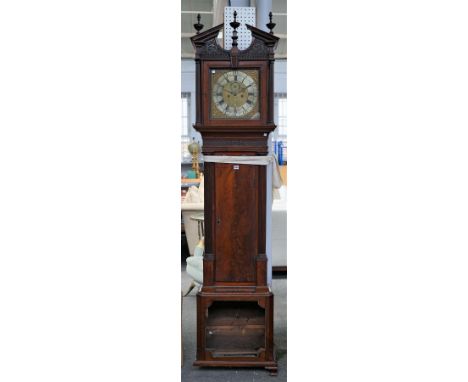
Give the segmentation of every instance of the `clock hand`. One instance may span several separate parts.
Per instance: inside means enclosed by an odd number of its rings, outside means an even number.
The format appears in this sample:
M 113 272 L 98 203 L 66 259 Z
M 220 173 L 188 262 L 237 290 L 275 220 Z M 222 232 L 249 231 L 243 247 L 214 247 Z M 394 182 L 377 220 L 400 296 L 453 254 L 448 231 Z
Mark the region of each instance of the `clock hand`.
M 227 92 L 233 96 L 236 97 L 239 93 L 240 92 L 235 92 L 228 90 L 225 91 Z

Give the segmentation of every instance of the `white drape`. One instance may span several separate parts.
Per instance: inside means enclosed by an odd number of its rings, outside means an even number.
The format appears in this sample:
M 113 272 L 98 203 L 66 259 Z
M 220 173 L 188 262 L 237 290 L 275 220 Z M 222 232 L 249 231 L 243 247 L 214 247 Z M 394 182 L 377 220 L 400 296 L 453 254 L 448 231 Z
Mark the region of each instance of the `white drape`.
M 266 166 L 271 163 L 273 164 L 272 169 L 272 175 L 273 197 L 275 199 L 280 199 L 278 189 L 282 186 L 283 182 L 281 176 L 277 159 L 275 155 L 259 156 L 214 156 L 216 155 L 211 156 L 205 155 L 204 158 L 204 162 L 224 163 L 231 164 L 263 165 Z

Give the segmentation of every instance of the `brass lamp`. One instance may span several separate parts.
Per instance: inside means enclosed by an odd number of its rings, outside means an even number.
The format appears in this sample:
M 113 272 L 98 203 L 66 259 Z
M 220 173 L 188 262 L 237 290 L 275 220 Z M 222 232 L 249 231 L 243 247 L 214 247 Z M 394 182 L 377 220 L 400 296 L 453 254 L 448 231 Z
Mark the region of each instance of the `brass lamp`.
M 195 172 L 197 178 L 201 177 L 200 176 L 199 161 L 200 146 L 199 143 L 195 141 L 195 138 L 193 138 L 193 142 L 188 145 L 188 151 L 191 153 L 192 157 L 192 168 Z

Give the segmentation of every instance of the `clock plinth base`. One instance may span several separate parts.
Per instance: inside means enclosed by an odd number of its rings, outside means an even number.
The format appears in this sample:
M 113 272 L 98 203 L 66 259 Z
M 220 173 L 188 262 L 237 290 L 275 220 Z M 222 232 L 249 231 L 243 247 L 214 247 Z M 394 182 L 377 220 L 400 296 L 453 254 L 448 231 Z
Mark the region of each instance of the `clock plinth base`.
M 234 367 L 259 368 L 263 368 L 269 372 L 273 376 L 277 376 L 278 370 L 278 366 L 276 360 L 271 362 L 251 361 L 231 361 L 227 362 L 223 361 L 198 361 L 198 360 L 193 363 L 193 366 L 202 367 Z
M 273 342 L 273 295 L 270 291 L 266 292 L 252 293 L 241 292 L 221 293 L 206 292 L 201 291 L 197 295 L 197 325 L 199 329 L 197 333 L 197 358 L 193 365 L 203 367 L 253 367 L 264 368 L 273 374 L 277 369 L 277 364 Z

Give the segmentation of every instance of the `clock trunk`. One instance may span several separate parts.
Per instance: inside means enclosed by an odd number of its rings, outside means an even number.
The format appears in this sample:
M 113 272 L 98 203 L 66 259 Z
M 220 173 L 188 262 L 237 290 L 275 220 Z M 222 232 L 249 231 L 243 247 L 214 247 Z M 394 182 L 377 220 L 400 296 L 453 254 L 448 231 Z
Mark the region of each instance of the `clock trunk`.
M 258 248 L 258 170 L 256 166 L 215 163 L 215 195 L 219 195 L 215 200 L 215 211 L 216 219 L 214 235 L 216 239 L 216 246 L 213 250 L 216 254 L 215 273 L 215 283 L 248 283 L 255 284 L 255 258 Z

